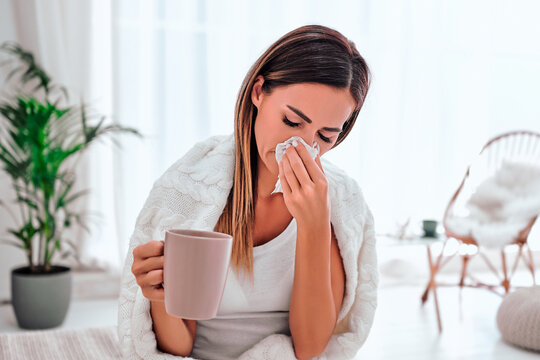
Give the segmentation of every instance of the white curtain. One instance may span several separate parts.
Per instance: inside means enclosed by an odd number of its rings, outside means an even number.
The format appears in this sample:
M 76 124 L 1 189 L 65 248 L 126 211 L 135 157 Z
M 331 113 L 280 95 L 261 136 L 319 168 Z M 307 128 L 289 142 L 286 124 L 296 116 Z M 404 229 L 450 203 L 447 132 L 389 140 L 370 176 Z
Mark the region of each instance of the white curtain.
M 58 2 L 64 10 L 72 6 L 91 7 L 80 19 L 91 17 L 87 30 L 92 36 L 77 36 L 71 30 L 81 25 L 74 19 L 62 32 L 65 41 L 73 37 L 75 44 L 88 46 L 91 50 L 81 61 L 47 62 L 48 67 L 75 67 L 77 76 L 92 77 L 88 100 L 114 121 L 138 129 L 146 136 L 144 140 L 126 136 L 122 138 L 123 149 L 119 150 L 109 144 L 101 145 L 90 153 L 88 179 L 91 192 L 87 207 L 102 214 L 102 220 L 90 237 L 83 235 L 82 254 L 101 266 L 117 271 L 122 264 L 136 218 L 155 180 L 196 142 L 213 135 L 233 132 L 234 103 L 242 81 L 249 68 L 268 46 L 288 31 L 305 24 L 322 24 L 336 29 L 353 41 L 370 66 L 373 76 L 372 87 L 354 129 L 345 142 L 325 156 L 357 179 L 374 214 L 378 232 L 392 232 L 397 224 L 410 218 L 414 225 L 424 218 L 440 219 L 448 200 L 459 184 L 471 159 L 488 139 L 502 132 L 518 128 L 540 131 L 540 108 L 536 105 L 540 96 L 540 24 L 537 19 L 540 3 L 532 1 L 418 1 L 278 1 L 270 2 L 199 0 L 118 0 L 111 3 L 97 0 L 84 3 Z M 43 18 L 55 15 L 53 10 L 42 9 Z M 78 78 L 67 75 L 57 80 Z
M 149 137 L 143 142 L 133 139 L 127 140 L 129 151 L 120 154 L 116 174 L 124 179 L 120 197 L 125 200 L 118 204 L 119 213 L 123 215 L 121 240 L 125 250 L 137 216 L 154 181 L 176 160 L 198 141 L 212 135 L 232 133 L 233 129 L 234 106 L 242 81 L 249 68 L 271 43 L 290 30 L 306 23 L 319 22 L 339 28 L 348 33 L 357 28 L 356 33 L 363 33 L 366 25 L 354 25 L 363 22 L 365 4 L 342 3 L 334 9 L 325 9 L 324 2 L 306 1 L 289 2 L 213 1 L 121 1 L 116 3 L 113 16 L 115 37 L 115 113 L 119 121 L 139 128 Z M 342 14 L 348 8 L 358 15 L 344 28 Z
M 364 34 L 358 33 L 360 51 L 365 54 L 374 74 L 373 85 L 354 141 L 348 143 L 350 153 L 357 153 L 356 159 L 335 157 L 336 161 L 355 175 L 362 185 L 374 212 L 379 231 L 393 230 L 395 222 L 404 222 L 408 217 L 416 225 L 423 218 L 441 219 L 449 199 L 458 186 L 472 158 L 490 138 L 508 130 L 525 129 L 540 131 L 540 109 L 536 105 L 540 95 L 538 84 L 540 79 L 540 24 L 535 16 L 540 10 L 540 3 L 533 1 L 371 1 L 369 8 L 369 30 Z
M 459 184 L 469 163 L 489 138 L 507 130 L 520 129 L 540 130 L 540 108 L 536 105 L 540 95 L 540 24 L 536 18 L 540 4 L 534 1 L 370 1 L 296 1 L 292 2 L 208 1 L 118 1 L 113 18 L 116 37 L 116 114 L 119 120 L 141 128 L 152 136 L 141 146 L 133 143 L 123 155 L 123 168 L 117 172 L 129 180 L 122 190 L 126 195 L 120 212 L 125 215 L 121 240 L 126 245 L 137 214 L 153 182 L 163 171 L 196 142 L 211 135 L 232 132 L 234 105 L 239 87 L 249 67 L 270 44 L 288 31 L 307 23 L 318 23 L 337 29 L 354 42 L 367 61 L 373 73 L 373 82 L 365 105 L 349 138 L 326 156 L 358 180 L 374 213 L 379 232 L 393 232 L 396 225 L 410 218 L 414 226 L 424 218 L 440 219 L 449 199 Z
M 79 106 L 81 99 L 90 106 L 90 110 L 110 117 L 112 101 L 112 88 L 111 73 L 112 65 L 110 13 L 110 6 L 106 0 L 81 1 L 55 0 L 42 1 L 34 0 L 13 1 L 3 0 L 2 8 L 6 10 L 2 15 L 4 27 L 1 41 L 16 41 L 25 49 L 31 51 L 38 62 L 51 77 L 54 82 L 65 86 L 69 94 L 69 100 L 61 105 Z M 109 200 L 114 192 L 114 178 L 108 176 L 112 171 L 112 161 L 108 155 L 111 146 L 104 141 L 93 144 L 87 153 L 69 160 L 67 164 L 74 167 L 77 178 L 73 191 L 77 192 L 83 189 L 91 189 L 91 195 L 78 199 L 73 210 L 88 213 L 86 218 L 91 231 L 90 235 L 81 228 L 74 227 L 66 230 L 67 237 L 71 237 L 77 248 L 72 253 L 78 257 L 63 259 L 56 255 L 52 262 L 66 264 L 79 269 L 102 268 L 106 269 L 118 263 L 119 254 L 116 248 L 119 243 L 116 239 L 116 216 Z M 14 200 L 14 194 L 4 172 L 2 173 L 6 186 L 2 186 L 2 200 Z M 13 226 L 11 217 L 2 217 L 1 227 L 3 231 Z M 1 251 L 10 252 L 5 245 Z

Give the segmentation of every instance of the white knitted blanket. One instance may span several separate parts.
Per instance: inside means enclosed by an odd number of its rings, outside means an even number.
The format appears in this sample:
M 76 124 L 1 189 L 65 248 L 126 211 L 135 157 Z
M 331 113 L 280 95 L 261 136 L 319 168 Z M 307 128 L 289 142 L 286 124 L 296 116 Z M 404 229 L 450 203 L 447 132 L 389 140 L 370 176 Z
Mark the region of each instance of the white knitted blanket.
M 234 169 L 234 135 L 216 135 L 198 143 L 176 162 L 156 181 L 136 221 L 123 271 L 118 314 L 118 335 L 123 356 L 132 359 L 170 359 L 179 357 L 157 351 L 155 334 L 152 329 L 149 300 L 144 297 L 131 271 L 134 247 L 152 240 L 164 239 L 165 231 L 170 228 L 186 228 L 212 230 L 223 212 L 229 192 L 232 188 Z M 352 359 L 365 341 L 371 328 L 376 307 L 378 278 L 374 224 L 372 214 L 357 183 L 338 168 L 325 159 L 321 159 L 328 182 L 331 201 L 331 219 L 341 254 L 346 275 L 345 293 L 336 328 L 325 350 L 317 359 Z M 240 360 L 255 359 L 296 359 L 291 337 L 283 334 L 271 334 L 239 356 Z

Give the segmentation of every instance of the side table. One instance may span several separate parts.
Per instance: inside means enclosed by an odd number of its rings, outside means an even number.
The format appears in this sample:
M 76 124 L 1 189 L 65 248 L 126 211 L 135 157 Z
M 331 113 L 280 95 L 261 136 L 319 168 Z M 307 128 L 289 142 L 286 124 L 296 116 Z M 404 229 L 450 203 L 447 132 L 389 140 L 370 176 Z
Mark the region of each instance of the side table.
M 442 332 L 442 324 L 440 314 L 439 302 L 437 295 L 437 285 L 436 277 L 440 269 L 458 253 L 458 251 L 453 251 L 449 254 L 445 254 L 449 239 L 443 234 L 438 233 L 438 237 L 424 237 L 419 235 L 411 238 L 401 239 L 400 240 L 384 235 L 379 235 L 387 238 L 391 242 L 387 245 L 421 245 L 426 247 L 429 270 L 429 278 L 426 287 L 421 296 L 421 301 L 423 306 L 427 301 L 430 293 L 432 294 L 434 302 L 437 319 L 437 323 L 439 332 Z M 440 250 L 433 251 L 433 245 L 439 244 Z

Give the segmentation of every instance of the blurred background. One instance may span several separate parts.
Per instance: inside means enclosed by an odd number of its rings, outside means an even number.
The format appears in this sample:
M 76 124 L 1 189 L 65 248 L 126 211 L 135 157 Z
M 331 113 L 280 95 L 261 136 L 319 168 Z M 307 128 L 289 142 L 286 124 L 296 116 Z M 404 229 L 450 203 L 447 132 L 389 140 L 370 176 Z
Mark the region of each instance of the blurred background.
M 449 200 L 458 187 L 469 164 L 489 139 L 507 131 L 523 129 L 540 132 L 540 21 L 540 2 L 533 0 L 447 0 L 277 1 L 158 0 L 18 1 L 0 0 L 0 42 L 11 40 L 32 51 L 40 63 L 56 81 L 67 87 L 75 104 L 82 99 L 107 117 L 106 123 L 135 127 L 144 135 L 144 140 L 131 136 L 119 137 L 122 149 L 107 141 L 97 143 L 77 162 L 78 188 L 91 190 L 76 206 L 90 213 L 91 234 L 79 229 L 68 230 L 77 245 L 77 256 L 64 261 L 82 274 L 75 288 L 79 298 L 117 296 L 119 275 L 137 216 L 156 178 L 197 142 L 213 135 L 232 133 L 236 95 L 249 68 L 270 44 L 286 33 L 304 24 L 319 24 L 332 27 L 354 42 L 372 71 L 372 85 L 358 120 L 347 140 L 325 156 L 357 180 L 374 215 L 377 230 L 381 272 L 389 277 L 400 273 L 394 284 L 428 282 L 429 269 L 424 246 L 394 246 L 400 235 L 418 236 L 424 219 L 441 220 Z M 0 243 L 0 299 L 9 299 L 9 269 L 26 261 L 22 250 Z M 8 177 L 0 171 L 0 195 L 7 203 L 15 196 Z M 529 240 L 533 252 L 540 249 L 538 225 L 532 231 Z M 4 234 L 12 219 L 0 214 L 0 234 Z M 427 319 L 431 332 L 436 333 L 432 317 Z M 414 293 L 415 305 L 421 294 Z

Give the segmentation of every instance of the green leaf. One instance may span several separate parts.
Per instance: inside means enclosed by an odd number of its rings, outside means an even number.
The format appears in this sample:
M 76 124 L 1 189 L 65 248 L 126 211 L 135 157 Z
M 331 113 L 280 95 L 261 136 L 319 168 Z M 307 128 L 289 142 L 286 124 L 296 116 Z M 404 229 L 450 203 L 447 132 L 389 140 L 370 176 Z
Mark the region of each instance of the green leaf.
M 64 207 L 66 203 L 65 204 L 64 198 L 65 198 L 72 187 L 74 183 L 73 181 L 67 183 L 65 188 L 59 196 L 56 202 L 56 208 L 58 209 Z
M 66 205 L 70 203 L 80 197 L 90 193 L 90 190 L 86 189 L 84 190 L 82 190 L 76 193 L 65 200 L 64 203 Z
M 15 68 L 17 69 L 14 69 L 7 75 L 6 80 L 10 80 L 16 73 L 20 71 L 20 68 Z
M 8 233 L 10 233 L 17 237 L 17 238 L 22 239 L 22 230 L 16 231 L 18 230 L 8 229 Z
M 83 214 L 72 213 L 71 212 L 70 217 L 73 217 L 79 225 L 89 233 L 91 233 L 89 228 L 83 220 L 82 218 Z
M 76 244 L 71 241 L 72 240 L 65 239 L 63 240 L 64 244 L 66 244 L 74 250 L 77 250 L 77 248 Z
M 31 52 L 25 50 L 15 43 L 5 43 L 0 46 L 0 51 L 8 53 L 17 61 L 5 63 L 16 68 L 11 70 L 9 75 L 14 81 L 17 76 L 20 84 L 28 84 L 36 90 L 44 89 L 45 97 L 35 93 L 27 94 L 20 92 L 10 100 L 0 101 L 0 159 L 6 172 L 10 175 L 17 195 L 16 200 L 24 206 L 23 213 L 28 213 L 29 219 L 23 219 L 24 224 L 18 229 L 10 229 L 12 234 L 31 250 L 32 240 L 39 234 L 39 241 L 46 243 L 46 249 L 50 250 L 62 246 L 60 239 L 56 240 L 56 227 L 62 210 L 65 214 L 64 223 L 66 227 L 72 226 L 75 222 L 90 233 L 90 229 L 83 219 L 83 214 L 73 213 L 67 210 L 68 206 L 83 195 L 88 194 L 89 190 L 72 193 L 74 180 L 69 177 L 68 159 L 74 155 L 83 153 L 91 143 L 113 133 L 129 133 L 142 137 L 136 129 L 123 127 L 119 125 L 105 125 L 105 117 L 96 113 L 81 100 L 80 106 L 64 107 L 60 105 L 62 94 L 68 99 L 67 89 L 61 85 L 55 84 L 37 62 Z M 111 137 L 114 145 L 121 146 L 115 137 Z M 50 244 L 49 240 L 58 241 Z M 91 121 L 97 118 L 96 122 Z
M 32 53 L 23 49 L 20 45 L 14 42 L 5 42 L 0 48 L 1 50 L 17 57 L 22 64 L 18 69 L 22 71 L 21 80 L 23 84 L 35 80 L 37 80 L 39 84 L 38 88 L 43 88 L 47 94 L 49 90 L 50 78 L 47 74 L 36 62 Z
M 38 209 L 38 207 L 35 202 L 30 199 L 20 195 L 17 196 L 17 201 L 26 203 L 29 207 L 34 209 Z
M 15 242 L 15 241 L 7 239 L 0 239 L 0 243 L 4 243 L 10 245 L 20 248 L 24 250 L 26 249 L 25 246 Z

